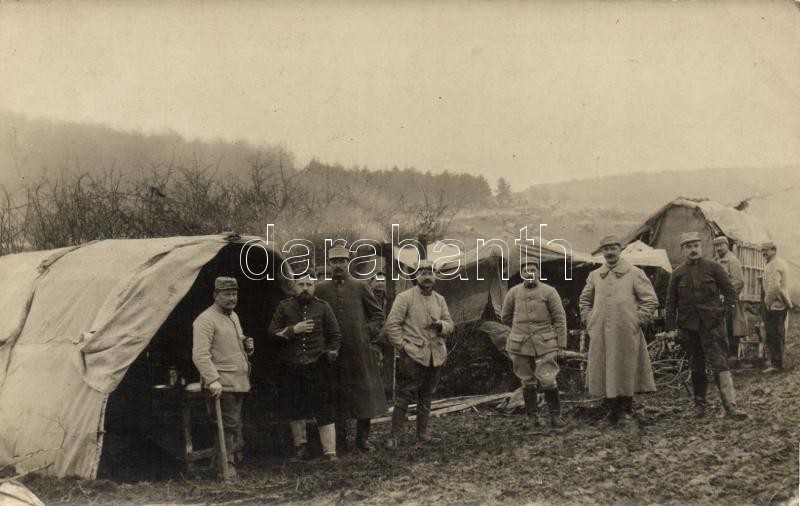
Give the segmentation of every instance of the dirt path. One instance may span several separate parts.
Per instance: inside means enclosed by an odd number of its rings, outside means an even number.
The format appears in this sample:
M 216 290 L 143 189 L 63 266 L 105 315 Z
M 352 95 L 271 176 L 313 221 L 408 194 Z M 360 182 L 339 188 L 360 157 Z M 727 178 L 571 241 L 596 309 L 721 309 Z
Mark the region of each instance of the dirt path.
M 26 484 L 48 504 L 211 503 L 303 503 L 326 504 L 358 501 L 372 504 L 483 503 L 668 503 L 761 504 L 788 500 L 798 489 L 798 457 L 800 437 L 800 368 L 769 377 L 750 370 L 735 374 L 740 403 L 751 415 L 750 421 L 739 423 L 722 418 L 716 390 L 710 389 L 709 417 L 701 422 L 692 417 L 690 399 L 684 389 L 666 389 L 643 400 L 643 423 L 628 431 L 608 427 L 605 421 L 580 416 L 583 410 L 570 409 L 573 428 L 564 433 L 524 434 L 520 427 L 521 416 L 504 415 L 487 408 L 446 416 L 432 421 L 432 433 L 441 440 L 421 450 L 413 449 L 410 433 L 404 448 L 394 454 L 382 449 L 370 455 L 346 455 L 336 464 L 319 461 L 300 463 L 272 460 L 250 462 L 240 469 L 241 483 L 226 486 L 212 481 L 185 480 L 119 485 L 103 481 L 54 480 L 28 476 Z M 790 364 L 800 363 L 798 346 L 789 347 Z M 376 427 L 374 441 L 382 441 L 388 426 Z

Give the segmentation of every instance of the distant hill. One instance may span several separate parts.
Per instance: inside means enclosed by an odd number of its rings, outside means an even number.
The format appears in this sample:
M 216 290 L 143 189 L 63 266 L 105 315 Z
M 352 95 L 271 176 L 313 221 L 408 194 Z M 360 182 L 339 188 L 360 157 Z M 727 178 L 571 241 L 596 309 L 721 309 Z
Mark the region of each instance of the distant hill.
M 536 231 L 540 222 L 548 225 L 543 235 L 547 238 L 565 238 L 578 250 L 592 250 L 601 236 L 612 233 L 624 235 L 668 202 L 680 196 L 695 198 L 707 198 L 729 205 L 736 205 L 748 198 L 745 211 L 761 219 L 770 231 L 784 257 L 800 266 L 800 166 L 754 170 L 746 168 L 712 169 L 655 173 L 641 173 L 531 186 L 527 190 L 515 193 L 508 205 L 499 208 L 460 214 L 452 226 L 453 235 L 466 237 L 471 241 L 477 237 L 496 237 L 515 232 L 525 224 Z
M 531 205 L 547 205 L 569 209 L 624 208 L 631 212 L 652 213 L 665 203 L 679 196 L 694 198 L 708 198 L 724 204 L 734 205 L 749 197 L 758 197 L 754 202 L 762 200 L 769 195 L 800 190 L 800 166 L 764 169 L 738 168 L 691 170 L 656 173 L 635 173 L 582 180 L 531 186 L 528 190 L 519 193 L 515 196 Z

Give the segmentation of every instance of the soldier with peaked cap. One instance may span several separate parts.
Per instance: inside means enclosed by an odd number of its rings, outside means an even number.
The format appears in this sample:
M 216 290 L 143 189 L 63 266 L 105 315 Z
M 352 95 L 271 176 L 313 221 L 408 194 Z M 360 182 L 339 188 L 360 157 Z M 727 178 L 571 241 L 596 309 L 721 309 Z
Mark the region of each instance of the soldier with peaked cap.
M 338 361 L 336 365 L 337 395 L 337 443 L 341 451 L 347 451 L 347 420 L 356 419 L 356 448 L 367 453 L 373 449 L 368 440 L 372 418 L 385 414 L 387 407 L 379 366 L 373 348 L 379 339 L 384 317 L 383 309 L 366 282 L 354 279 L 350 275 L 348 268 L 350 255 L 346 248 L 334 247 L 328 251 L 328 264 L 332 271 L 332 279 L 319 282 L 316 288 L 316 296 L 328 303 L 333 310 L 342 333 L 342 342 Z
M 512 327 L 506 343 L 506 348 L 512 363 L 514 373 L 521 382 L 526 413 L 532 420 L 534 428 L 543 425 L 538 416 L 537 384 L 542 388 L 549 411 L 551 427 L 561 427 L 565 424 L 561 418 L 559 393 L 556 378 L 559 371 L 557 360 L 559 352 L 565 349 L 567 342 L 566 316 L 561 299 L 555 288 L 539 281 L 539 260 L 530 256 L 522 261 L 520 271 L 523 282 L 511 288 L 505 296 L 501 311 L 501 322 Z
M 695 413 L 699 419 L 705 416 L 707 384 L 706 361 L 713 372 L 727 416 L 736 420 L 744 420 L 748 416 L 737 407 L 734 385 L 727 358 L 727 343 L 724 318 L 726 306 L 732 309 L 739 297 L 725 269 L 718 263 L 702 258 L 701 236 L 696 232 L 688 232 L 681 235 L 680 242 L 682 252 L 686 260 L 673 271 L 670 278 L 667 296 L 665 322 L 668 335 L 674 338 L 680 333 L 680 342 L 688 356 L 694 393 Z
M 278 305 L 268 329 L 268 333 L 279 338 L 281 345 L 278 350 L 280 361 L 281 408 L 289 417 L 296 460 L 306 457 L 306 418 L 316 418 L 324 456 L 330 460 L 336 460 L 335 418 L 334 365 L 337 359 L 341 341 L 341 335 L 336 317 L 328 304 L 315 296 L 316 274 L 312 270 L 295 277 L 295 296 L 285 299 Z
M 729 366 L 734 368 L 738 366 L 738 354 L 740 338 L 747 335 L 747 324 L 743 306 L 738 300 L 733 308 L 726 306 L 725 318 L 728 341 L 728 354 Z M 744 287 L 744 282 L 741 261 L 731 252 L 727 237 L 718 235 L 713 241 L 715 252 L 714 260 L 722 265 L 728 275 L 737 294 L 741 294 Z
M 225 442 L 228 455 L 229 467 L 235 477 L 234 456 L 243 446 L 242 423 L 241 414 L 243 395 L 250 390 L 249 374 L 250 364 L 248 357 L 254 350 L 253 340 L 244 335 L 238 316 L 233 310 L 238 303 L 238 284 L 236 279 L 231 277 L 218 277 L 215 281 L 213 295 L 214 303 L 197 317 L 193 323 L 193 338 L 192 359 L 201 376 L 202 382 L 210 391 L 212 397 L 220 399 Z
M 399 437 L 403 431 L 409 404 L 417 397 L 417 440 L 419 445 L 429 441 L 428 428 L 432 399 L 440 378 L 442 367 L 447 355 L 445 336 L 453 332 L 454 326 L 444 297 L 432 289 L 436 280 L 431 261 L 420 259 L 416 272 L 416 285 L 397 295 L 385 324 L 386 338 L 399 351 L 398 366 L 398 392 L 393 411 L 391 432 L 385 446 L 390 449 L 397 449 Z
M 777 256 L 777 248 L 773 242 L 762 244 L 762 253 L 766 263 L 763 275 L 766 336 L 766 343 L 770 360 L 770 366 L 764 372 L 775 372 L 782 371 L 784 366 L 783 360 L 785 335 L 785 322 L 787 311 L 792 309 L 793 305 L 788 292 L 788 268 L 784 260 Z
M 604 265 L 590 273 L 579 300 L 582 320 L 590 337 L 586 378 L 590 397 L 605 397 L 610 404 L 609 422 L 627 425 L 633 422 L 632 400 L 635 393 L 652 392 L 656 390 L 652 369 L 642 327 L 649 323 L 658 307 L 657 295 L 650 281 L 642 270 L 621 258 L 622 241 L 614 235 L 602 238 L 599 245 L 605 261 Z

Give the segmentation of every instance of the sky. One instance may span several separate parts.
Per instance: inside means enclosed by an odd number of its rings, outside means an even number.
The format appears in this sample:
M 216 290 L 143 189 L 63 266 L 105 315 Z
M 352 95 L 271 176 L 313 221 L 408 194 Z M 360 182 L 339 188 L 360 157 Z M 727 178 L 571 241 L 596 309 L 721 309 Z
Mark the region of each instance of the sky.
M 422 170 L 483 174 L 492 185 L 502 175 L 518 190 L 533 184 L 630 172 L 723 167 L 774 167 L 800 164 L 800 9 L 791 1 L 710 1 L 703 2 L 469 1 L 409 2 L 392 1 L 238 2 L 0 2 L 0 108 L 39 118 L 96 123 L 148 133 L 174 131 L 190 139 L 245 139 L 255 144 L 285 144 L 303 164 L 313 156 L 325 162 L 381 168 L 413 166 Z

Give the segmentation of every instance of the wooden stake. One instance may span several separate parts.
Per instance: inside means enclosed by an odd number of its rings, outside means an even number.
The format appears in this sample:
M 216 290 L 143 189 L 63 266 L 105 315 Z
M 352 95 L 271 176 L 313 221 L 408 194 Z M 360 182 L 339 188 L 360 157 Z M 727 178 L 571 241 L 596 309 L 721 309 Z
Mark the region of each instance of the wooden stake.
M 220 396 L 215 397 L 215 407 L 219 445 L 220 455 L 222 466 L 222 470 L 223 480 L 227 482 L 231 480 L 231 475 L 227 457 L 227 452 L 222 419 Z

